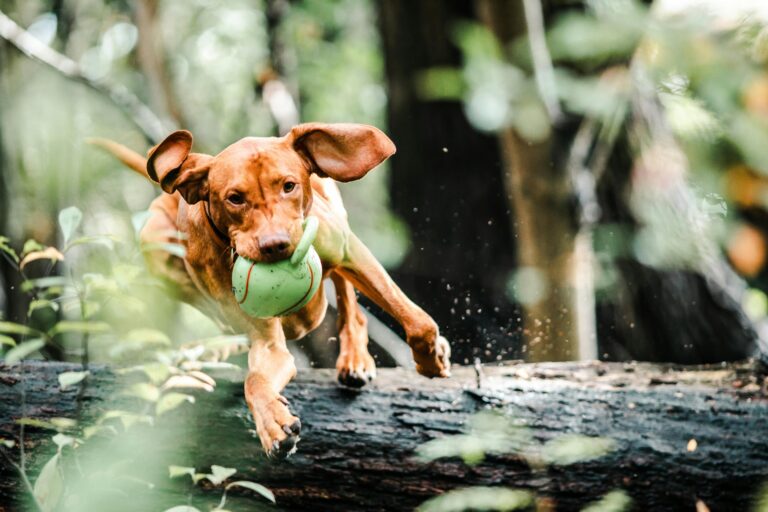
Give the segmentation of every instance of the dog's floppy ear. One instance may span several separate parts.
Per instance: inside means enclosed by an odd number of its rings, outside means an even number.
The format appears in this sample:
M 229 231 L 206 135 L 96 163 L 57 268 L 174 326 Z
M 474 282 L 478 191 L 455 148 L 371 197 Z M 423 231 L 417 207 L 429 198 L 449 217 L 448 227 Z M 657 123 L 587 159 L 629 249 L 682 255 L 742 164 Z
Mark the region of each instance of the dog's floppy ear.
M 162 142 L 149 151 L 147 162 L 147 172 L 150 178 L 160 184 L 163 190 L 170 194 L 178 190 L 187 203 L 192 204 L 207 198 L 208 194 L 207 178 L 211 156 L 202 154 L 190 153 L 193 140 L 192 134 L 184 129 L 172 133 Z
M 313 166 L 313 171 L 330 177 L 338 181 L 345 182 L 362 178 L 365 174 L 394 153 L 396 149 L 394 143 L 381 131 L 373 126 L 358 124 L 335 124 L 307 123 L 295 126 L 287 136 L 296 151 L 302 154 L 310 160 Z

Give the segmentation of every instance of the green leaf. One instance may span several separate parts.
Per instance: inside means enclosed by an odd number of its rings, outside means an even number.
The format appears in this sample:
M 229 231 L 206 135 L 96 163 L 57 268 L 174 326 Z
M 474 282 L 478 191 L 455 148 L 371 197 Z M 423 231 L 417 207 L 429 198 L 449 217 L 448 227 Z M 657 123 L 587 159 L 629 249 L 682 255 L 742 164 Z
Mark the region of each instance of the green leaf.
M 45 343 L 43 339 L 38 338 L 31 340 L 22 343 L 9 350 L 5 355 L 5 363 L 9 365 L 15 364 L 23 359 L 27 356 L 39 350 L 44 347 Z
M 64 333 L 78 332 L 83 333 L 93 334 L 106 332 L 110 330 L 109 324 L 102 322 L 66 321 L 66 320 L 57 323 L 48 333 L 51 337 Z
M 144 372 L 151 382 L 156 385 L 164 382 L 171 373 L 171 368 L 167 364 L 159 362 L 154 362 L 141 365 L 115 370 L 116 373 L 121 374 L 125 374 L 133 372 Z
M 503 60 L 503 50 L 498 39 L 494 35 L 486 26 L 480 23 L 470 22 L 460 22 L 456 24 L 452 34 L 454 39 L 461 49 L 465 58 Z
M 481 463 L 486 454 L 501 454 L 518 452 L 530 444 L 531 440 L 530 432 L 526 429 L 513 424 L 508 418 L 500 414 L 491 412 L 481 412 L 470 418 L 467 433 L 433 439 L 418 447 L 417 454 L 422 460 L 429 461 L 445 457 L 461 457 L 464 462 L 471 465 Z
M 52 437 L 53 442 L 61 449 L 65 446 L 71 446 L 75 443 L 75 438 L 64 434 L 58 433 Z
M 59 417 L 54 417 L 49 420 L 53 427 L 59 431 L 64 430 L 71 429 L 77 426 L 77 421 L 69 418 Z
M 549 464 L 558 465 L 566 465 L 589 460 L 601 457 L 612 451 L 615 447 L 615 443 L 612 439 L 586 436 L 577 434 L 559 436 L 545 443 L 541 450 L 542 459 Z
M 14 440 L 5 439 L 0 437 L 0 445 L 10 449 L 11 448 L 15 447 L 16 444 Z
M 48 260 L 52 262 L 58 261 L 62 261 L 65 259 L 63 254 L 59 250 L 54 247 L 47 247 L 40 251 L 34 251 L 29 253 L 24 256 L 19 264 L 19 268 L 22 270 L 31 262 L 39 260 Z
M 24 244 L 22 251 L 22 255 L 25 255 L 31 252 L 43 250 L 45 246 L 33 239 L 28 239 Z
M 97 245 L 101 245 L 110 250 L 114 249 L 116 241 L 120 241 L 118 237 L 111 235 L 94 235 L 90 236 L 85 236 L 77 238 L 68 243 L 65 250 L 68 250 L 75 246 L 91 244 Z
M 262 485 L 254 482 L 246 481 L 236 481 L 229 484 L 225 487 L 226 491 L 233 487 L 241 487 L 249 489 L 259 494 L 271 502 L 275 504 L 275 498 L 273 493 L 269 489 Z
M 132 225 L 136 234 L 138 235 L 153 214 L 153 212 L 149 210 L 145 210 L 136 213 L 132 215 L 131 220 Z
M 88 371 L 72 371 L 68 372 L 63 372 L 58 375 L 58 379 L 61 389 L 65 390 L 69 387 L 74 385 L 80 382 L 88 376 L 90 372 Z
M 0 335 L 0 345 L 7 345 L 13 347 L 17 346 L 16 345 L 16 341 L 12 338 L 8 336 L 2 335 Z
M 1 251 L 7 254 L 12 258 L 15 263 L 19 263 L 19 257 L 13 248 L 9 244 L 9 239 L 4 236 L 0 236 L 0 251 Z
M 167 252 L 180 258 L 185 258 L 186 254 L 186 248 L 180 244 L 155 242 L 157 243 L 150 243 L 142 244 L 141 249 L 143 252 L 156 251 L 162 251 Z
M 29 335 L 37 335 L 42 334 L 40 331 L 24 325 L 12 322 L 4 321 L 0 321 L 0 333 L 12 334 Z
M 598 501 L 592 503 L 580 510 L 582 512 L 623 512 L 629 509 L 632 503 L 632 499 L 622 490 L 614 490 L 606 495 Z
M 17 420 L 16 419 L 16 423 L 20 425 L 30 426 L 40 428 L 44 428 L 54 430 L 59 430 L 51 422 L 34 418 L 25 417 Z
M 250 342 L 248 337 L 245 335 L 220 335 L 207 338 L 196 341 L 199 343 L 210 349 L 215 349 L 226 348 L 234 346 L 249 346 Z
M 76 421 L 68 418 L 58 417 L 51 418 L 48 420 L 43 420 L 35 418 L 24 417 L 16 420 L 16 424 L 59 431 L 71 429 L 77 425 Z
M 147 415 L 131 414 L 133 415 L 127 415 L 120 418 L 122 424 L 125 429 L 130 429 L 133 425 L 141 423 L 152 426 L 154 420 L 151 416 Z
M 60 454 L 56 453 L 43 467 L 34 485 L 33 493 L 44 512 L 49 512 L 54 510 L 57 506 L 63 494 L 64 484 L 59 466 Z
M 633 13 L 627 13 L 626 19 L 632 18 L 631 22 L 615 23 L 607 23 L 589 16 L 573 13 L 568 14 L 558 17 L 552 24 L 546 36 L 553 60 L 559 61 L 569 61 L 595 66 L 612 59 L 628 57 L 633 52 L 642 34 L 644 18 L 644 11 L 633 9 Z
M 527 491 L 496 487 L 485 487 L 479 486 L 452 490 L 429 500 L 417 508 L 417 512 L 460 512 L 468 510 L 511 511 L 509 510 L 529 509 L 533 503 L 533 495 Z
M 417 75 L 416 87 L 418 96 L 430 101 L 442 100 L 461 100 L 465 91 L 465 85 L 461 69 L 449 67 L 433 67 L 423 71 Z
M 102 415 L 98 422 L 101 423 L 108 420 L 116 418 L 119 419 L 124 429 L 127 429 L 138 423 L 144 423 L 149 425 L 153 425 L 153 419 L 151 416 L 138 414 L 132 412 L 119 410 L 109 410 Z
M 166 346 L 171 346 L 171 340 L 166 334 L 158 330 L 141 328 L 143 329 L 136 329 L 132 330 L 125 335 L 125 340 L 131 342 L 138 342 L 144 344 L 154 344 Z
M 167 393 L 162 396 L 157 403 L 156 408 L 156 413 L 158 416 L 176 408 L 185 402 L 194 403 L 195 399 L 193 396 L 180 393 L 170 392 L 172 393 Z
M 172 465 L 168 467 L 169 471 L 169 477 L 174 478 L 185 475 L 189 475 L 192 478 L 194 478 L 195 472 L 195 468 L 191 467 L 187 467 Z
M 88 439 L 102 431 L 106 431 L 114 435 L 118 435 L 118 430 L 111 425 L 105 425 L 100 424 L 88 426 L 83 429 L 83 438 Z
M 142 371 L 145 373 L 152 383 L 156 384 L 160 384 L 167 379 L 171 372 L 170 367 L 166 364 L 158 362 L 156 363 L 148 363 L 142 366 Z
M 768 134 L 768 123 L 764 118 L 742 112 L 738 112 L 734 116 L 727 131 L 730 141 L 737 147 L 741 154 L 744 162 L 764 175 L 768 175 L 768 146 L 762 142 Z
M 54 311 L 59 311 L 59 304 L 53 301 L 45 299 L 38 299 L 30 302 L 28 310 L 28 315 L 30 315 L 35 311 L 39 309 L 48 308 L 52 309 Z
M 234 474 L 238 471 L 234 468 L 228 468 L 216 465 L 211 465 L 211 474 L 206 475 L 206 478 L 210 481 L 215 485 L 218 485 Z
M 76 207 L 72 206 L 64 209 L 59 213 L 58 221 L 63 235 L 64 243 L 68 242 L 80 224 L 83 216 L 81 211 Z
M 157 402 L 160 397 L 160 390 L 152 384 L 145 382 L 141 382 L 133 385 L 125 391 L 123 393 L 124 395 L 136 397 L 149 402 Z
M 69 285 L 70 281 L 68 278 L 60 276 L 47 277 L 27 280 L 22 283 L 22 291 L 29 292 L 35 289 L 47 289 L 57 287 L 64 287 Z

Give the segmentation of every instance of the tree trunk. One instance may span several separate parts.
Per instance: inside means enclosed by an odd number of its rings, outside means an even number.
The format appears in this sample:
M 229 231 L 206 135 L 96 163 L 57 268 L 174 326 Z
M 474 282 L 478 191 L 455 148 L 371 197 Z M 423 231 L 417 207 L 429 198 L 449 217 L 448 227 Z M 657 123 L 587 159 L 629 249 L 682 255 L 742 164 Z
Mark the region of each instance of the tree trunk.
M 600 188 L 588 191 L 595 208 L 604 215 L 586 222 L 578 210 L 586 206 L 568 161 L 578 142 L 578 118 L 555 115 L 550 137 L 532 144 L 510 127 L 500 134 L 505 157 L 505 177 L 514 212 L 519 266 L 533 268 L 546 295 L 525 305 L 524 336 L 531 361 L 589 358 L 628 360 L 667 361 L 686 364 L 740 359 L 756 354 L 758 336 L 739 303 L 744 286 L 729 268 L 711 234 L 702 229 L 703 215 L 688 179 L 687 159 L 671 133 L 656 88 L 642 72 L 642 63 L 634 59 L 624 70 L 632 84 L 630 112 L 620 127 L 622 134 L 607 147 L 600 147 L 609 164 L 594 165 L 584 173 Z M 530 1 L 477 0 L 480 17 L 504 46 L 527 34 L 532 49 L 538 36 L 543 37 L 543 19 L 540 26 L 530 20 L 529 6 L 544 6 L 546 21 L 573 10 L 583 10 L 583 4 Z M 640 229 L 656 221 L 654 213 L 660 210 L 672 217 L 666 220 L 688 219 L 681 232 L 663 232 L 665 245 L 675 246 L 692 239 L 699 258 L 654 264 L 642 263 L 637 255 Z M 627 232 L 619 254 L 606 253 L 617 276 L 616 283 L 596 300 L 592 278 L 584 274 L 593 266 L 592 230 L 596 222 L 621 225 Z M 543 72 L 532 50 L 536 80 Z M 605 77 L 615 79 L 618 65 Z
M 582 281 L 580 286 L 589 285 L 587 293 L 580 293 L 578 280 L 581 260 L 590 257 L 578 253 L 576 249 L 591 250 L 590 244 L 576 244 L 579 225 L 578 212 L 574 205 L 574 193 L 567 165 L 567 149 L 573 134 L 571 125 L 559 134 L 554 125 L 563 120 L 553 118 L 560 113 L 555 100 L 549 109 L 547 122 L 553 125 L 548 135 L 533 141 L 512 127 L 502 129 L 499 134 L 504 157 L 504 177 L 508 195 L 512 198 L 519 266 L 533 282 L 522 281 L 517 284 L 522 293 L 519 298 L 524 305 L 524 338 L 529 361 L 564 361 L 595 357 L 594 312 L 592 282 Z M 533 50 L 538 37 L 544 45 L 543 13 L 539 1 L 511 3 L 499 0 L 479 0 L 477 4 L 480 18 L 504 46 L 526 34 Z M 544 62 L 537 62 L 537 54 L 532 50 L 536 81 L 541 78 L 543 67 L 552 65 L 544 55 Z M 542 112 L 547 112 L 547 99 L 541 95 L 530 103 L 540 103 Z M 579 304 L 586 300 L 589 305 Z
M 476 357 L 486 360 L 520 357 L 520 310 L 506 295 L 506 283 L 516 261 L 507 197 L 502 180 L 499 142 L 492 135 L 478 133 L 467 121 L 460 100 L 433 100 L 420 96 L 417 85 L 420 73 L 437 66 L 459 68 L 461 63 L 461 54 L 453 42 L 453 30 L 458 22 L 474 18 L 473 3 L 461 1 L 425 0 L 414 2 L 403 0 L 383 0 L 378 3 L 388 91 L 388 131 L 399 151 L 390 161 L 391 168 L 390 195 L 393 209 L 408 225 L 411 237 L 411 248 L 400 268 L 393 273 L 397 282 L 415 302 L 421 305 L 436 319 L 442 331 L 451 341 L 455 362 L 470 362 Z
M 166 70 L 166 55 L 158 26 L 158 14 L 159 2 L 155 0 L 140 0 L 135 4 L 134 15 L 135 22 L 139 32 L 137 47 L 138 61 L 142 72 L 146 78 L 154 111 L 162 113 L 171 120 L 173 126 L 184 128 L 188 127 L 184 114 L 174 91 L 171 79 Z
M 195 466 L 200 472 L 215 464 L 239 469 L 234 478 L 257 481 L 272 489 L 282 510 L 408 510 L 446 490 L 475 485 L 493 485 L 532 490 L 560 511 L 576 510 L 614 489 L 623 489 L 634 499 L 634 510 L 692 510 L 699 499 L 713 510 L 749 510 L 759 488 L 768 478 L 768 441 L 761 434 L 768 417 L 764 380 L 752 363 L 687 368 L 635 363 L 549 363 L 484 368 L 479 379 L 472 368 L 457 368 L 452 379 L 431 381 L 399 369 L 381 370 L 375 385 L 361 392 L 336 386 L 331 370 L 303 371 L 284 393 L 304 425 L 297 453 L 285 462 L 265 461 L 242 396 L 241 384 L 220 381 L 215 393 L 198 393 L 196 405 L 185 405 L 159 418 L 156 428 L 135 426 L 116 440 L 94 438 L 78 450 L 81 467 L 88 467 L 89 454 L 102 447 L 100 468 L 126 460 L 120 471 L 156 485 L 152 492 L 140 487 L 130 491 L 131 500 L 110 503 L 109 510 L 158 510 L 190 501 L 201 509 L 218 502 L 222 491 L 209 485 L 193 487 L 188 478 L 170 480 L 167 475 L 167 465 Z M 473 468 L 454 458 L 425 464 L 414 458 L 414 449 L 430 439 L 460 433 L 472 413 L 488 408 L 499 410 L 527 428 L 537 443 L 575 433 L 612 438 L 617 446 L 609 455 L 587 462 L 533 470 L 517 455 L 492 456 Z M 59 391 L 55 374 L 80 368 L 74 364 L 27 362 L 23 368 L 0 366 L 0 436 L 13 439 L 18 433 L 15 418 L 78 417 L 78 390 Z M 94 368 L 81 400 L 83 425 L 106 410 L 126 407 L 127 397 L 115 397 L 119 381 L 108 368 Z M 26 447 L 32 481 L 51 453 L 50 432 L 27 427 Z M 22 498 L 20 481 L 7 464 L 0 467 L 0 510 L 16 510 Z M 227 509 L 252 510 L 259 500 L 234 488 L 228 495 Z M 27 408 L 22 412 L 22 388 Z

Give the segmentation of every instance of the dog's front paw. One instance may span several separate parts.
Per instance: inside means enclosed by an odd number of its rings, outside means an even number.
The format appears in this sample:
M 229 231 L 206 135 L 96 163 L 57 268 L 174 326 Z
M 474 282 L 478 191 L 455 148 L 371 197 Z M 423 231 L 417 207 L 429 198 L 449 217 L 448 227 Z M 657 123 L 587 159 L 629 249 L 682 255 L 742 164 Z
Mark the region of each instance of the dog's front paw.
M 282 459 L 286 458 L 296 451 L 296 446 L 299 440 L 301 425 L 300 419 L 292 415 L 288 408 L 288 401 L 278 394 L 275 398 L 255 406 L 253 412 L 257 432 L 266 454 L 270 458 Z
M 417 372 L 427 377 L 440 377 L 445 378 L 450 376 L 450 346 L 447 340 L 443 337 L 438 335 L 434 343 L 429 346 L 429 350 L 423 352 L 414 350 L 413 354 Z
M 370 354 L 366 350 L 360 353 L 347 352 L 339 355 L 336 366 L 338 382 L 345 386 L 355 388 L 360 388 L 374 379 L 376 375 L 376 369 L 375 362 Z

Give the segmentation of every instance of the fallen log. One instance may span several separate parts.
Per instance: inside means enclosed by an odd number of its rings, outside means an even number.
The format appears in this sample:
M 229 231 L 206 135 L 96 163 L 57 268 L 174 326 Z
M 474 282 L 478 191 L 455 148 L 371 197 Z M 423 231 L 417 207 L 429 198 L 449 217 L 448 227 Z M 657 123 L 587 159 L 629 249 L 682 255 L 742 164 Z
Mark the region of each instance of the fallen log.
M 511 364 L 501 367 L 457 368 L 450 380 L 426 380 L 407 370 L 383 369 L 373 386 L 359 392 L 337 387 L 330 370 L 303 370 L 284 393 L 304 425 L 298 452 L 286 461 L 267 462 L 254 435 L 239 383 L 220 381 L 214 393 L 196 393 L 197 404 L 179 408 L 159 418 L 156 427 L 136 426 L 134 444 L 114 448 L 109 439 L 88 441 L 80 450 L 106 448 L 113 457 L 129 457 L 128 471 L 154 486 L 151 499 L 136 491 L 127 501 L 112 502 L 110 510 L 150 510 L 191 502 L 202 510 L 219 502 L 221 488 L 168 477 L 169 464 L 206 468 L 212 464 L 237 468 L 236 478 L 257 481 L 274 491 L 280 510 L 408 510 L 446 490 L 473 485 L 492 485 L 531 490 L 559 511 L 577 510 L 615 488 L 625 490 L 638 510 L 693 510 L 699 499 L 712 510 L 750 510 L 768 475 L 768 405 L 763 377 L 753 362 L 695 367 L 612 363 Z M 474 467 L 454 458 L 425 463 L 414 457 L 415 448 L 433 438 L 460 433 L 470 415 L 487 408 L 498 409 L 528 428 L 534 438 L 543 442 L 571 432 L 614 439 L 616 450 L 598 459 L 564 466 L 533 469 L 518 455 L 494 455 Z M 114 396 L 120 379 L 107 367 L 94 368 L 84 390 L 59 390 L 57 373 L 80 369 L 76 364 L 29 362 L 22 366 L 0 366 L 0 437 L 18 440 L 17 418 L 77 417 L 84 424 L 127 399 Z M 53 450 L 49 432 L 27 425 L 25 439 L 28 472 L 32 481 Z M 15 469 L 3 461 L 0 465 L 0 510 L 17 510 L 28 497 Z M 255 510 L 265 502 L 246 489 L 231 489 L 226 509 Z

